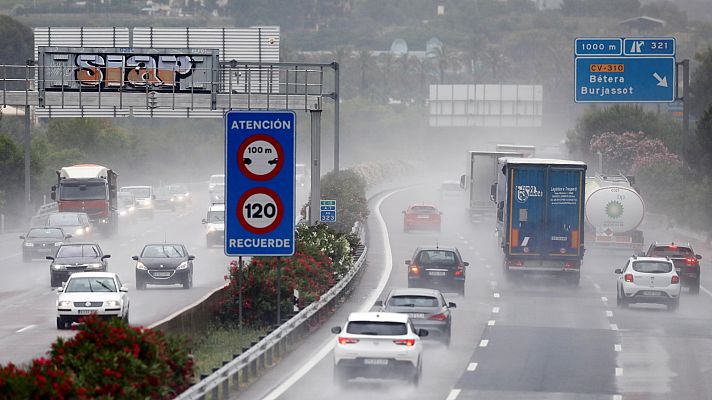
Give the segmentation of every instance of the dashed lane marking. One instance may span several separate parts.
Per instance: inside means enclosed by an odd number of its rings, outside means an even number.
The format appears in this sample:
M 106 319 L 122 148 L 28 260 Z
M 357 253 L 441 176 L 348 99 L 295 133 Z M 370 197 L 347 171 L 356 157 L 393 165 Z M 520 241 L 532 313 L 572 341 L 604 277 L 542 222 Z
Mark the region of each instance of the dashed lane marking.
M 489 340 L 485 339 L 484 339 L 480 341 L 479 347 L 487 347 L 488 345 Z
M 623 399 L 622 395 L 617 395 L 619 394 L 615 395 L 614 395 L 612 400 L 621 400 Z
M 704 292 L 710 296 L 712 296 L 712 291 L 711 291 L 706 288 L 702 286 L 699 287 L 702 289 L 703 293 Z
M 597 291 L 600 291 L 601 289 L 600 285 L 596 283 L 594 283 L 594 287 L 595 287 Z
M 485 266 L 487 269 L 491 269 L 493 267 L 491 265 L 487 264 Z
M 618 328 L 617 324 L 610 324 L 610 329 L 616 331 L 618 330 Z
M 613 317 L 613 312 L 609 310 L 606 310 L 606 316 L 610 318 Z
M 494 326 L 496 322 L 495 320 L 489 320 L 487 324 L 489 326 Z
M 615 344 L 614 347 L 614 351 L 617 352 L 621 352 L 622 348 L 620 344 Z
M 31 329 L 37 326 L 33 324 L 32 324 L 30 325 L 29 325 L 16 331 L 16 333 L 21 333 Z
M 495 292 L 493 295 L 494 298 L 500 298 L 500 294 L 499 292 Z
M 446 399 L 447 400 L 456 400 L 459 395 L 461 391 L 460 389 L 452 389 L 448 395 Z
M 478 363 L 470 363 L 467 368 L 468 369 L 466 370 L 471 372 L 476 370 Z
M 615 368 L 615 376 L 622 376 L 623 374 L 623 368 Z
M 604 296 L 602 296 L 601 299 L 603 302 L 607 302 L 608 300 L 608 298 Z
M 500 309 L 499 307 L 493 307 L 492 309 L 492 313 L 499 313 Z

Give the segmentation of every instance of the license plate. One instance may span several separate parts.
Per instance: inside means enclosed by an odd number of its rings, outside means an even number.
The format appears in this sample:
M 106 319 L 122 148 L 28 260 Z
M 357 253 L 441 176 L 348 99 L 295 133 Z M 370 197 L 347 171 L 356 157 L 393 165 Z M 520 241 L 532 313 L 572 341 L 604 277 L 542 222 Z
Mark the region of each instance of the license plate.
M 365 359 L 363 360 L 365 365 L 388 365 L 388 359 Z
M 85 309 L 79 309 L 78 312 L 78 314 L 91 314 L 95 312 L 95 310 Z
M 657 296 L 661 293 L 658 291 L 653 291 L 647 290 L 649 291 L 642 291 L 642 295 L 647 296 Z
M 423 319 L 424 317 L 424 313 L 408 313 L 408 316 L 413 319 Z
M 446 274 L 446 272 L 442 271 L 429 271 L 428 275 L 429 274 L 431 276 L 445 276 Z
M 431 218 L 427 215 L 418 215 L 417 218 L 420 219 L 428 219 Z
M 167 277 L 171 276 L 171 272 L 155 272 L 154 275 L 158 277 Z

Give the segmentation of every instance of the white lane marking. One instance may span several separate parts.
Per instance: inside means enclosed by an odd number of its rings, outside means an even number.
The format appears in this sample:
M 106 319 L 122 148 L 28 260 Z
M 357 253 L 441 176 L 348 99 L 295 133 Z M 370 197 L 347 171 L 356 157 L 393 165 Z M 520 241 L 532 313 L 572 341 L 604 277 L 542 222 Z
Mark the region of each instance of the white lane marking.
M 613 317 L 613 312 L 609 310 L 606 310 L 606 316 L 610 318 Z
M 495 292 L 493 295 L 494 298 L 500 298 L 500 294 L 499 292 Z
M 623 368 L 615 368 L 615 376 L 622 376 L 623 374 Z
M 480 341 L 479 347 L 487 347 L 488 345 L 489 340 L 484 339 Z
M 467 368 L 467 371 L 471 371 L 469 372 L 475 371 L 478 365 L 478 363 L 470 363 Z
M 485 266 L 487 269 L 491 269 L 493 267 L 491 265 L 487 264 Z
M 470 251 L 471 250 L 474 250 L 474 247 L 473 246 L 469 246 Z
M 129 239 L 130 242 L 136 242 L 137 240 L 138 239 L 134 237 L 134 238 Z
M 490 286 L 497 286 L 497 282 L 495 281 L 490 281 L 489 284 L 490 282 Z
M 495 320 L 489 320 L 487 324 L 489 326 L 494 326 L 496 322 Z
M 21 333 L 31 329 L 37 326 L 33 324 L 32 324 L 30 325 L 29 325 L 16 331 L 16 333 Z
M 596 283 L 594 283 L 594 287 L 595 287 L 597 291 L 600 291 L 601 289 L 600 285 Z
M 459 395 L 461 391 L 460 389 L 452 389 L 448 395 L 446 399 L 447 400 L 456 400 Z
M 0 258 L 0 260 L 5 260 L 9 259 L 14 258 L 21 255 L 21 253 L 16 253 Z
M 123 242 L 118 245 L 121 247 L 126 247 L 128 244 L 124 242 Z
M 623 399 L 622 395 L 617 395 L 619 394 L 615 395 L 614 395 L 612 400 L 621 400 Z
M 712 296 L 712 291 L 711 291 L 704 287 L 700 285 L 700 287 L 703 291 L 704 292 L 709 295 Z
M 610 324 L 610 329 L 616 331 L 618 330 L 618 328 L 617 324 Z
M 604 296 L 602 296 L 601 299 L 603 302 L 607 302 L 608 300 L 608 298 Z
M 385 287 L 392 271 L 392 254 L 389 236 L 386 224 L 381 213 L 380 208 L 383 201 L 394 194 L 407 190 L 406 188 L 390 192 L 379 199 L 375 205 L 375 214 L 378 225 L 382 233 L 385 263 L 384 268 L 377 287 L 363 304 L 360 311 L 363 312 L 369 311 L 371 307 Z M 302 365 L 299 369 L 295 371 L 285 380 L 264 397 L 262 400 L 275 400 L 281 396 L 320 362 L 325 357 L 331 352 L 335 343 L 334 338 L 330 338 L 322 344 L 319 351 Z M 452 400 L 459 395 L 459 389 L 456 395 Z
M 617 352 L 621 352 L 622 348 L 620 344 L 615 344 L 614 347 L 614 351 Z
M 466 240 L 463 240 L 463 243 L 467 245 L 470 243 Z
M 499 307 L 493 307 L 492 309 L 492 313 L 499 313 L 500 309 Z
M 494 273 L 491 271 L 488 272 L 489 277 L 494 277 Z

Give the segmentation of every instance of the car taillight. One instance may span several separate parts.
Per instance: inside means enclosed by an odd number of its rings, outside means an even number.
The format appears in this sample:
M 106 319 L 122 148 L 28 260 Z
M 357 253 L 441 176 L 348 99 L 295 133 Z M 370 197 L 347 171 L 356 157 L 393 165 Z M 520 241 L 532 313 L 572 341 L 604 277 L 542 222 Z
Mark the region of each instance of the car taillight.
M 626 274 L 624 277 L 625 282 L 634 282 L 633 275 L 631 274 Z
M 672 276 L 671 280 L 671 284 L 678 284 L 679 282 L 679 276 L 675 275 L 673 276 Z
M 576 265 L 572 262 L 565 262 L 564 264 L 564 268 L 574 268 L 575 266 Z
M 693 257 L 687 257 L 685 260 L 687 264 L 695 264 L 697 261 L 697 259 Z
M 443 313 L 438 313 L 440 314 L 435 314 L 429 317 L 428 319 L 431 320 L 435 320 L 442 321 L 446 319 L 446 315 Z
M 338 340 L 339 344 L 343 345 L 348 344 L 354 344 L 359 342 L 359 340 L 357 339 L 345 337 L 339 337 Z
M 463 270 L 461 269 L 457 269 L 454 274 L 454 276 L 459 277 L 463 275 Z
M 411 274 L 418 275 L 420 274 L 420 271 L 418 266 L 416 265 L 411 265 L 409 270 Z
M 393 340 L 393 342 L 397 345 L 403 345 L 407 347 L 411 347 L 414 346 L 415 342 L 415 339 L 404 339 L 400 340 Z
M 523 262 L 519 260 L 510 260 L 506 263 L 511 266 L 522 266 L 523 264 Z

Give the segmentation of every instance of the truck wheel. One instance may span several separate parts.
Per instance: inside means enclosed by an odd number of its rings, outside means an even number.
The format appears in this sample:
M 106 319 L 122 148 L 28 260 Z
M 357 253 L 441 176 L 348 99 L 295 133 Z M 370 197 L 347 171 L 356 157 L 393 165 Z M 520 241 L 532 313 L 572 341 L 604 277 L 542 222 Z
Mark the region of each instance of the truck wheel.
M 700 281 L 699 279 L 692 283 L 692 284 L 689 288 L 689 293 L 692 294 L 697 295 L 699 294 L 700 286 Z
M 578 287 L 580 282 L 580 273 L 577 272 L 577 273 L 570 274 L 566 279 L 569 284 L 574 287 Z

